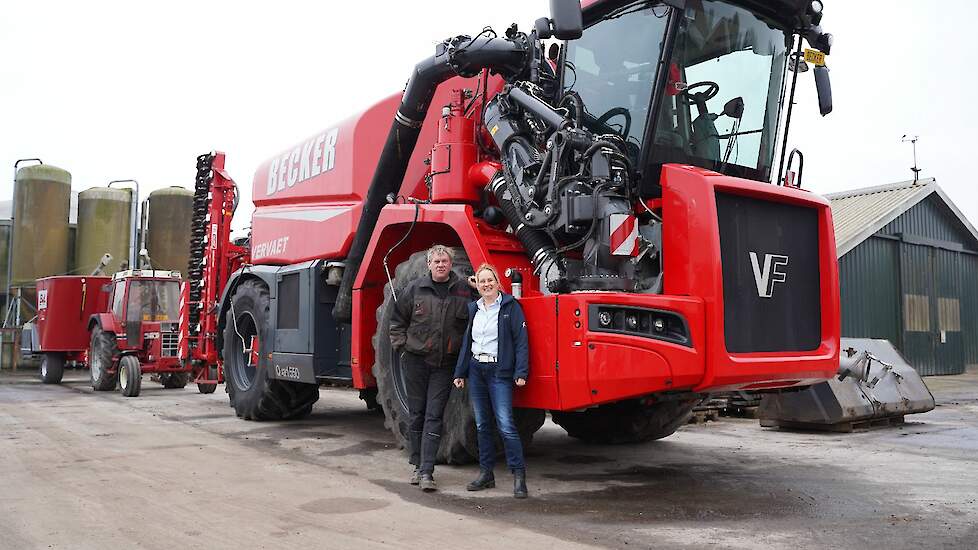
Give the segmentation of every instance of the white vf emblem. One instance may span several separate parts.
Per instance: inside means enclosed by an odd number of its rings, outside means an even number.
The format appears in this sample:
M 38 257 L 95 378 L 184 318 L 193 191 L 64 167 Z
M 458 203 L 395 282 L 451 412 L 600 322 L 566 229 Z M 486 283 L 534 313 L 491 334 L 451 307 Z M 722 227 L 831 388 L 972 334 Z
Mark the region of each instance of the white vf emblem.
M 778 269 L 787 266 L 789 262 L 788 256 L 772 254 L 764 254 L 763 266 L 760 264 L 758 254 L 754 252 L 749 252 L 755 282 L 759 298 L 772 298 L 775 283 L 782 283 L 786 282 L 786 273 Z

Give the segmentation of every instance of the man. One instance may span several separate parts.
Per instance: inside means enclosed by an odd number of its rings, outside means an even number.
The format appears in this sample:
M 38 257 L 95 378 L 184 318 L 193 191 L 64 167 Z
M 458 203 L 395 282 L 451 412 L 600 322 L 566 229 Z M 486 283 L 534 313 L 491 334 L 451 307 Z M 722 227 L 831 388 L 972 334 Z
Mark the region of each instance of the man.
M 391 319 L 390 335 L 392 347 L 402 362 L 409 412 L 409 439 L 410 463 L 416 467 L 410 481 L 428 493 L 437 489 L 433 476 L 434 464 L 439 447 L 443 423 L 442 417 L 450 394 L 454 368 L 467 324 L 467 305 L 475 298 L 469 283 L 452 272 L 453 251 L 442 245 L 436 245 L 427 250 L 426 257 L 429 274 L 412 282 L 397 295 Z

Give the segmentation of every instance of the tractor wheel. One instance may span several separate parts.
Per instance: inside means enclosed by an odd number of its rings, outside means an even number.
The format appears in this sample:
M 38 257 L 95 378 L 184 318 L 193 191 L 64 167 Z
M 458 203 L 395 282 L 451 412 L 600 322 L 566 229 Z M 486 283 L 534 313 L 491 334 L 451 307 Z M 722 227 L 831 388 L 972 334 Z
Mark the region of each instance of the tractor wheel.
M 552 411 L 551 416 L 554 422 L 564 428 L 570 436 L 592 443 L 609 444 L 636 443 L 650 441 L 663 438 L 672 434 L 687 421 L 697 400 L 661 401 L 648 404 L 640 400 L 629 400 L 601 406 L 581 412 L 564 412 Z
M 200 394 L 210 394 L 215 392 L 217 385 L 216 383 L 197 383 L 197 387 Z M 217 379 L 217 366 L 213 366 L 208 368 L 208 379 Z
M 140 394 L 141 386 L 141 368 L 138 359 L 132 355 L 126 355 L 120 360 L 119 369 L 119 384 L 122 395 L 126 397 L 136 397 Z
M 59 353 L 44 353 L 40 365 L 40 377 L 43 384 L 60 384 L 63 377 L 65 358 L 63 354 Z
M 109 391 L 115 389 L 118 374 L 108 374 L 112 364 L 112 357 L 118 353 L 115 333 L 105 331 L 97 324 L 92 328 L 88 358 L 92 389 L 96 391 Z
M 375 357 L 373 373 L 377 381 L 377 399 L 384 413 L 386 427 L 391 430 L 398 444 L 407 449 L 409 421 L 405 386 L 400 358 L 391 347 L 389 329 L 394 304 L 389 285 L 385 285 L 385 302 L 377 311 L 377 331 L 373 338 Z M 444 414 L 443 432 L 438 457 L 439 463 L 458 464 L 474 462 L 478 456 L 477 438 L 473 412 L 469 403 L 467 392 L 453 387 Z M 418 252 L 397 267 L 394 285 L 397 292 L 401 292 L 411 281 L 429 274 L 424 252 Z M 535 432 L 542 426 L 546 411 L 535 409 L 522 409 L 516 408 L 513 413 L 524 447 L 528 447 Z M 472 274 L 471 264 L 463 249 L 456 247 L 452 270 L 460 277 L 465 278 Z M 502 449 L 501 442 L 497 442 L 497 451 Z
M 308 415 L 319 396 L 319 385 L 291 382 L 268 378 L 267 356 L 270 352 L 270 335 L 267 329 L 269 316 L 269 295 L 267 287 L 258 281 L 250 280 L 244 282 L 236 289 L 225 322 L 223 351 L 226 387 L 231 405 L 238 416 L 248 420 L 280 420 L 295 419 Z M 257 353 L 248 353 L 256 336 L 259 341 Z M 257 364 L 252 363 L 254 357 L 258 358 Z
M 160 381 L 164 389 L 181 389 L 185 387 L 189 380 L 189 373 L 162 373 L 160 376 Z

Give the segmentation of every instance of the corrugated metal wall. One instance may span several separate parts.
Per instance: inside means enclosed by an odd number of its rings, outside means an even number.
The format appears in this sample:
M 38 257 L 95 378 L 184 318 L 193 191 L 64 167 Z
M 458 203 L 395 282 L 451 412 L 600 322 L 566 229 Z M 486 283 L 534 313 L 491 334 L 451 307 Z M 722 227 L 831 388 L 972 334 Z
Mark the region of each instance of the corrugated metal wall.
M 938 196 L 934 194 L 909 210 L 840 259 L 840 272 L 843 336 L 886 338 L 894 342 L 920 374 L 961 374 L 967 364 L 978 363 L 978 253 L 978 244 Z M 919 242 L 920 237 L 944 243 Z M 956 247 L 953 242 L 963 246 L 964 251 L 949 250 Z
M 933 193 L 883 228 L 878 232 L 887 235 L 895 235 L 903 233 L 944 241 L 962 243 L 968 243 L 973 242 L 973 238 L 961 225 L 956 217 L 937 194 Z M 975 248 L 973 244 L 965 248 Z
M 899 265 L 898 261 L 899 241 L 872 236 L 840 259 L 840 281 L 843 335 L 850 337 L 877 338 L 887 339 L 898 346 L 901 339 L 899 275 Z
M 961 309 L 964 339 L 965 362 L 970 365 L 978 365 L 978 255 L 966 255 L 962 257 L 964 266 L 963 273 Z

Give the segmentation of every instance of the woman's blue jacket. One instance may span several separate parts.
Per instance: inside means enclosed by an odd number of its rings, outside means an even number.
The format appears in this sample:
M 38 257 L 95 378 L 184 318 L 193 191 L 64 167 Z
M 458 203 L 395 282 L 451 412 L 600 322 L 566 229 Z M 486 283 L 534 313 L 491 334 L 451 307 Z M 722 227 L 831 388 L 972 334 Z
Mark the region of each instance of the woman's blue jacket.
M 499 378 L 524 379 L 528 378 L 528 335 L 525 317 L 520 304 L 510 295 L 502 293 L 501 307 L 498 317 L 498 338 L 497 365 L 495 375 Z M 468 322 L 454 375 L 455 378 L 467 378 L 471 359 L 472 329 L 473 323 L 478 306 L 478 300 L 468 304 Z

